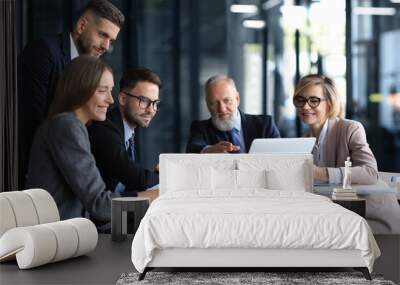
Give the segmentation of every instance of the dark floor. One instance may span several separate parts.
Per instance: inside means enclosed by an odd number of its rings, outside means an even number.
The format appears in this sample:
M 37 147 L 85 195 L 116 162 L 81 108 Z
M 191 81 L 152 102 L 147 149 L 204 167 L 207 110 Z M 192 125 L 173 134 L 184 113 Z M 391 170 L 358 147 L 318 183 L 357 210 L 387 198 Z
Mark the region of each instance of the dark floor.
M 134 268 L 131 262 L 130 252 L 132 239 L 132 236 L 124 242 L 117 243 L 111 241 L 110 235 L 100 235 L 98 245 L 95 251 L 88 255 L 55 263 L 32 269 L 26 270 L 19 270 L 15 261 L 1 264 L 0 267 L 0 285 L 17 284 L 115 284 L 122 273 L 133 272 Z M 396 284 L 400 284 L 400 236 L 375 236 L 383 255 L 375 262 L 374 273 L 384 274 L 385 279 L 394 281 Z M 326 271 L 336 270 L 334 269 L 327 269 Z

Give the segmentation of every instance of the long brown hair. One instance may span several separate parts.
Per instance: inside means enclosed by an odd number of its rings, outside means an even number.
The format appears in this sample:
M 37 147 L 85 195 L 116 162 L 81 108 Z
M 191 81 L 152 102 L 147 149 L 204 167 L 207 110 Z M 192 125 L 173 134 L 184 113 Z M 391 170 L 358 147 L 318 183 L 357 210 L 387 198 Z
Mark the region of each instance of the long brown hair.
M 322 87 L 323 93 L 326 99 L 327 99 L 327 103 L 329 107 L 328 117 L 331 118 L 335 117 L 344 118 L 344 108 L 342 100 L 339 93 L 333 80 L 328 77 L 322 75 L 314 74 L 309 74 L 301 79 L 296 86 L 294 93 L 294 97 L 300 95 L 308 88 L 315 85 L 319 85 Z
M 62 76 L 58 82 L 54 99 L 50 107 L 48 118 L 51 118 L 60 113 L 73 111 L 84 105 L 94 94 L 100 82 L 103 73 L 107 70 L 112 73 L 112 68 L 100 59 L 89 55 L 83 55 L 72 60 L 66 67 Z

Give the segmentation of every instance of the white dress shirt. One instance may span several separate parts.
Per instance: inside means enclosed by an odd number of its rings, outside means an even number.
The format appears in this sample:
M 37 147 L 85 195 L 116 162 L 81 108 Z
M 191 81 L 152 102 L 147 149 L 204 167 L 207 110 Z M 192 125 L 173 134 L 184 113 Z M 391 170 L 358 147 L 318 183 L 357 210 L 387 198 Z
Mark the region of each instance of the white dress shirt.
M 72 60 L 77 57 L 79 56 L 79 54 L 75 44 L 72 37 L 72 35 L 70 32 L 70 52 L 71 60 Z

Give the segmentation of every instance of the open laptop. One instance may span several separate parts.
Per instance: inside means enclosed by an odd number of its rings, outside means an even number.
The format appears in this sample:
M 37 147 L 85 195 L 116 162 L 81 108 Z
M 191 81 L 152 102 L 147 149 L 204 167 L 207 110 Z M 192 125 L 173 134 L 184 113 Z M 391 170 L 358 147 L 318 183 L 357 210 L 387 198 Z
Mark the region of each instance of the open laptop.
M 249 149 L 249 153 L 311 153 L 316 140 L 316 137 L 310 137 L 308 138 L 278 138 L 258 139 L 254 139 Z

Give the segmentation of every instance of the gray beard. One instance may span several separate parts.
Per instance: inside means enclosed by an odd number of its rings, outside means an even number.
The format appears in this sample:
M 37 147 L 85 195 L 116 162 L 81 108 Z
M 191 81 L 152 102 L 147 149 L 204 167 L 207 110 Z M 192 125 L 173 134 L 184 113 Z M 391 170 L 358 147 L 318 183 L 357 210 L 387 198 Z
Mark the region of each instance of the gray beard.
M 217 117 L 216 116 L 212 116 L 212 122 L 215 127 L 216 128 L 221 131 L 229 131 L 233 129 L 235 121 L 237 115 L 236 111 L 229 119 L 225 120 L 221 120 Z

